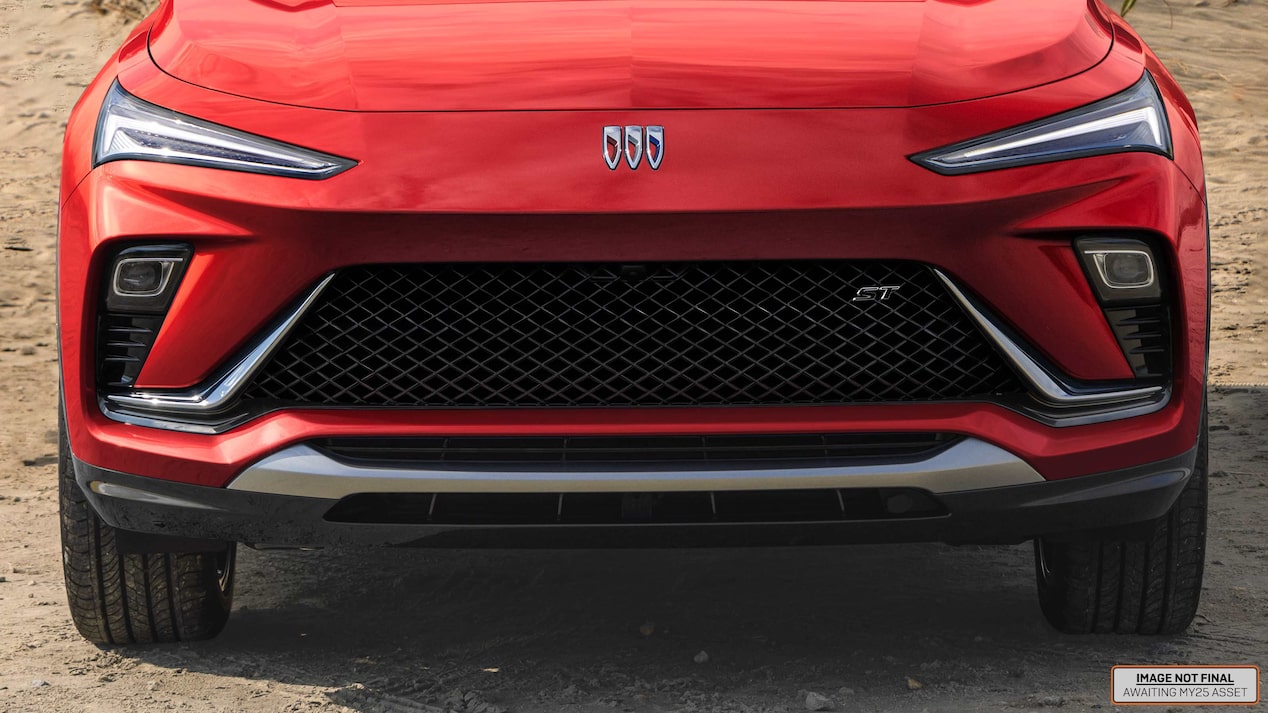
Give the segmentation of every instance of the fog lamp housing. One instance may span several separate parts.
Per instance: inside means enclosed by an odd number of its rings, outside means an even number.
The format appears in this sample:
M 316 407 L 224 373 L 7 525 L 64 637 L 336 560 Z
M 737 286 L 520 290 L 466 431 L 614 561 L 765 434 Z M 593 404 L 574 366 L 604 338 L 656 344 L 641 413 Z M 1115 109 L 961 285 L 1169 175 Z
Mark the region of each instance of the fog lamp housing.
M 1156 378 L 1170 375 L 1172 368 L 1172 333 L 1169 301 L 1165 292 L 1166 278 L 1165 264 L 1160 263 L 1154 249 L 1145 241 L 1132 238 L 1089 237 L 1076 240 L 1074 246 L 1109 324 L 1136 378 Z
M 108 389 L 132 387 L 138 377 L 174 297 L 192 253 L 191 247 L 183 244 L 127 246 L 105 264 L 98 322 L 98 384 Z

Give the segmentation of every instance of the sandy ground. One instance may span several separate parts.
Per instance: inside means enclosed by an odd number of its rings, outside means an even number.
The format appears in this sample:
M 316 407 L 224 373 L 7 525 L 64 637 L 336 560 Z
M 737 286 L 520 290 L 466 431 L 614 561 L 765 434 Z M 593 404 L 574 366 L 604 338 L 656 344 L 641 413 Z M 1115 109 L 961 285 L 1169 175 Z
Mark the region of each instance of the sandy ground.
M 56 525 L 53 267 L 57 165 L 63 118 L 86 82 L 127 28 L 126 16 L 88 12 L 80 0 L 0 0 L 0 367 L 5 377 L 0 404 L 0 711 L 321 710 L 392 711 L 804 711 L 805 690 L 824 694 L 842 710 L 1107 710 L 1109 666 L 1124 662 L 1268 663 L 1268 438 L 1268 366 L 1268 279 L 1268 2 L 1242 0 L 1143 0 L 1131 17 L 1177 74 L 1199 109 L 1205 135 L 1212 211 L 1215 294 L 1211 431 L 1214 477 L 1207 585 L 1199 618 L 1189 634 L 1169 639 L 1060 636 L 1045 628 L 1034 601 L 1029 548 L 874 547 L 785 551 L 595 552 L 444 552 L 408 551 L 242 552 L 237 608 L 223 637 L 209 644 L 103 651 L 80 640 L 70 624 L 63 596 Z

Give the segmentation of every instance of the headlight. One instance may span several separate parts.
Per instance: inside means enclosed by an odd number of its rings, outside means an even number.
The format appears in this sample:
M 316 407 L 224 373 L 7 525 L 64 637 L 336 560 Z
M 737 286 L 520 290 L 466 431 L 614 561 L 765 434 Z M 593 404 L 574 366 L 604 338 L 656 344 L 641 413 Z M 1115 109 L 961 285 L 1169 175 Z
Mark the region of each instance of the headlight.
M 99 117 L 94 143 L 93 166 L 117 160 L 140 160 L 182 164 L 298 178 L 321 179 L 330 177 L 355 165 L 354 161 L 286 144 L 196 119 L 143 101 L 127 93 L 116 82 L 109 91 Z
M 1172 156 L 1172 143 L 1164 105 L 1151 76 L 1146 72 L 1140 81 L 1124 92 L 1075 110 L 986 136 L 911 156 L 911 160 L 936 172 L 946 175 L 955 175 L 1104 154 L 1140 151 Z

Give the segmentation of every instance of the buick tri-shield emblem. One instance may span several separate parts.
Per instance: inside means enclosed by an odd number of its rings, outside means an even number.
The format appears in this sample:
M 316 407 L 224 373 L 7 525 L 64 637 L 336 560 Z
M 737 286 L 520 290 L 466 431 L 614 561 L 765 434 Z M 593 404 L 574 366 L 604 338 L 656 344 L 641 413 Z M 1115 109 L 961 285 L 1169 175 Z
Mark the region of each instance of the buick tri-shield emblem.
M 648 126 L 646 129 L 646 139 L 647 143 L 646 150 L 648 165 L 654 170 L 659 168 L 663 155 L 664 130 L 663 126 Z
M 624 130 L 625 132 L 625 155 L 626 161 L 631 169 L 636 169 L 641 161 L 643 150 L 643 132 L 641 126 L 626 126 Z
M 609 169 L 616 170 L 623 154 L 628 166 L 632 169 L 637 169 L 645 154 L 648 165 L 654 170 L 658 169 L 662 162 L 664 151 L 664 126 L 648 126 L 628 125 L 626 126 L 605 126 L 603 132 L 603 144 L 604 160 Z
M 604 129 L 604 159 L 609 169 L 615 170 L 619 163 L 621 154 L 622 132 L 621 127 L 617 126 L 606 126 Z

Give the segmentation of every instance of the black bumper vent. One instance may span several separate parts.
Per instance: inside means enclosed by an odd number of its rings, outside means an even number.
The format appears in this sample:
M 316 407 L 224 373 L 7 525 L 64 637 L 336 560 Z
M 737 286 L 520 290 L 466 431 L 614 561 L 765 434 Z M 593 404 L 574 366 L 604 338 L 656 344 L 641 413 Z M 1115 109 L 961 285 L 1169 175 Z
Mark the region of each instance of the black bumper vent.
M 827 522 L 945 517 L 946 507 L 928 491 L 911 488 L 852 488 L 844 489 L 637 493 L 602 492 L 594 493 L 401 493 L 352 495 L 339 501 L 324 517 L 326 521 L 361 524 L 434 524 L 508 526 L 517 525 L 600 525 Z
M 1172 347 L 1171 322 L 1167 307 L 1162 305 L 1146 305 L 1133 307 L 1106 309 L 1105 313 L 1136 378 L 1161 377 L 1170 375 L 1172 368 Z
M 1019 382 L 924 265 L 906 262 L 799 261 L 639 264 L 435 264 L 364 266 L 342 270 L 249 388 L 247 398 L 296 404 L 401 407 L 589 407 L 778 405 L 974 399 L 1022 392 Z
M 127 388 L 134 384 L 153 344 L 164 319 L 164 315 L 149 315 L 105 313 L 99 318 L 98 339 L 99 358 L 98 365 L 98 379 L 100 384 L 109 388 Z

